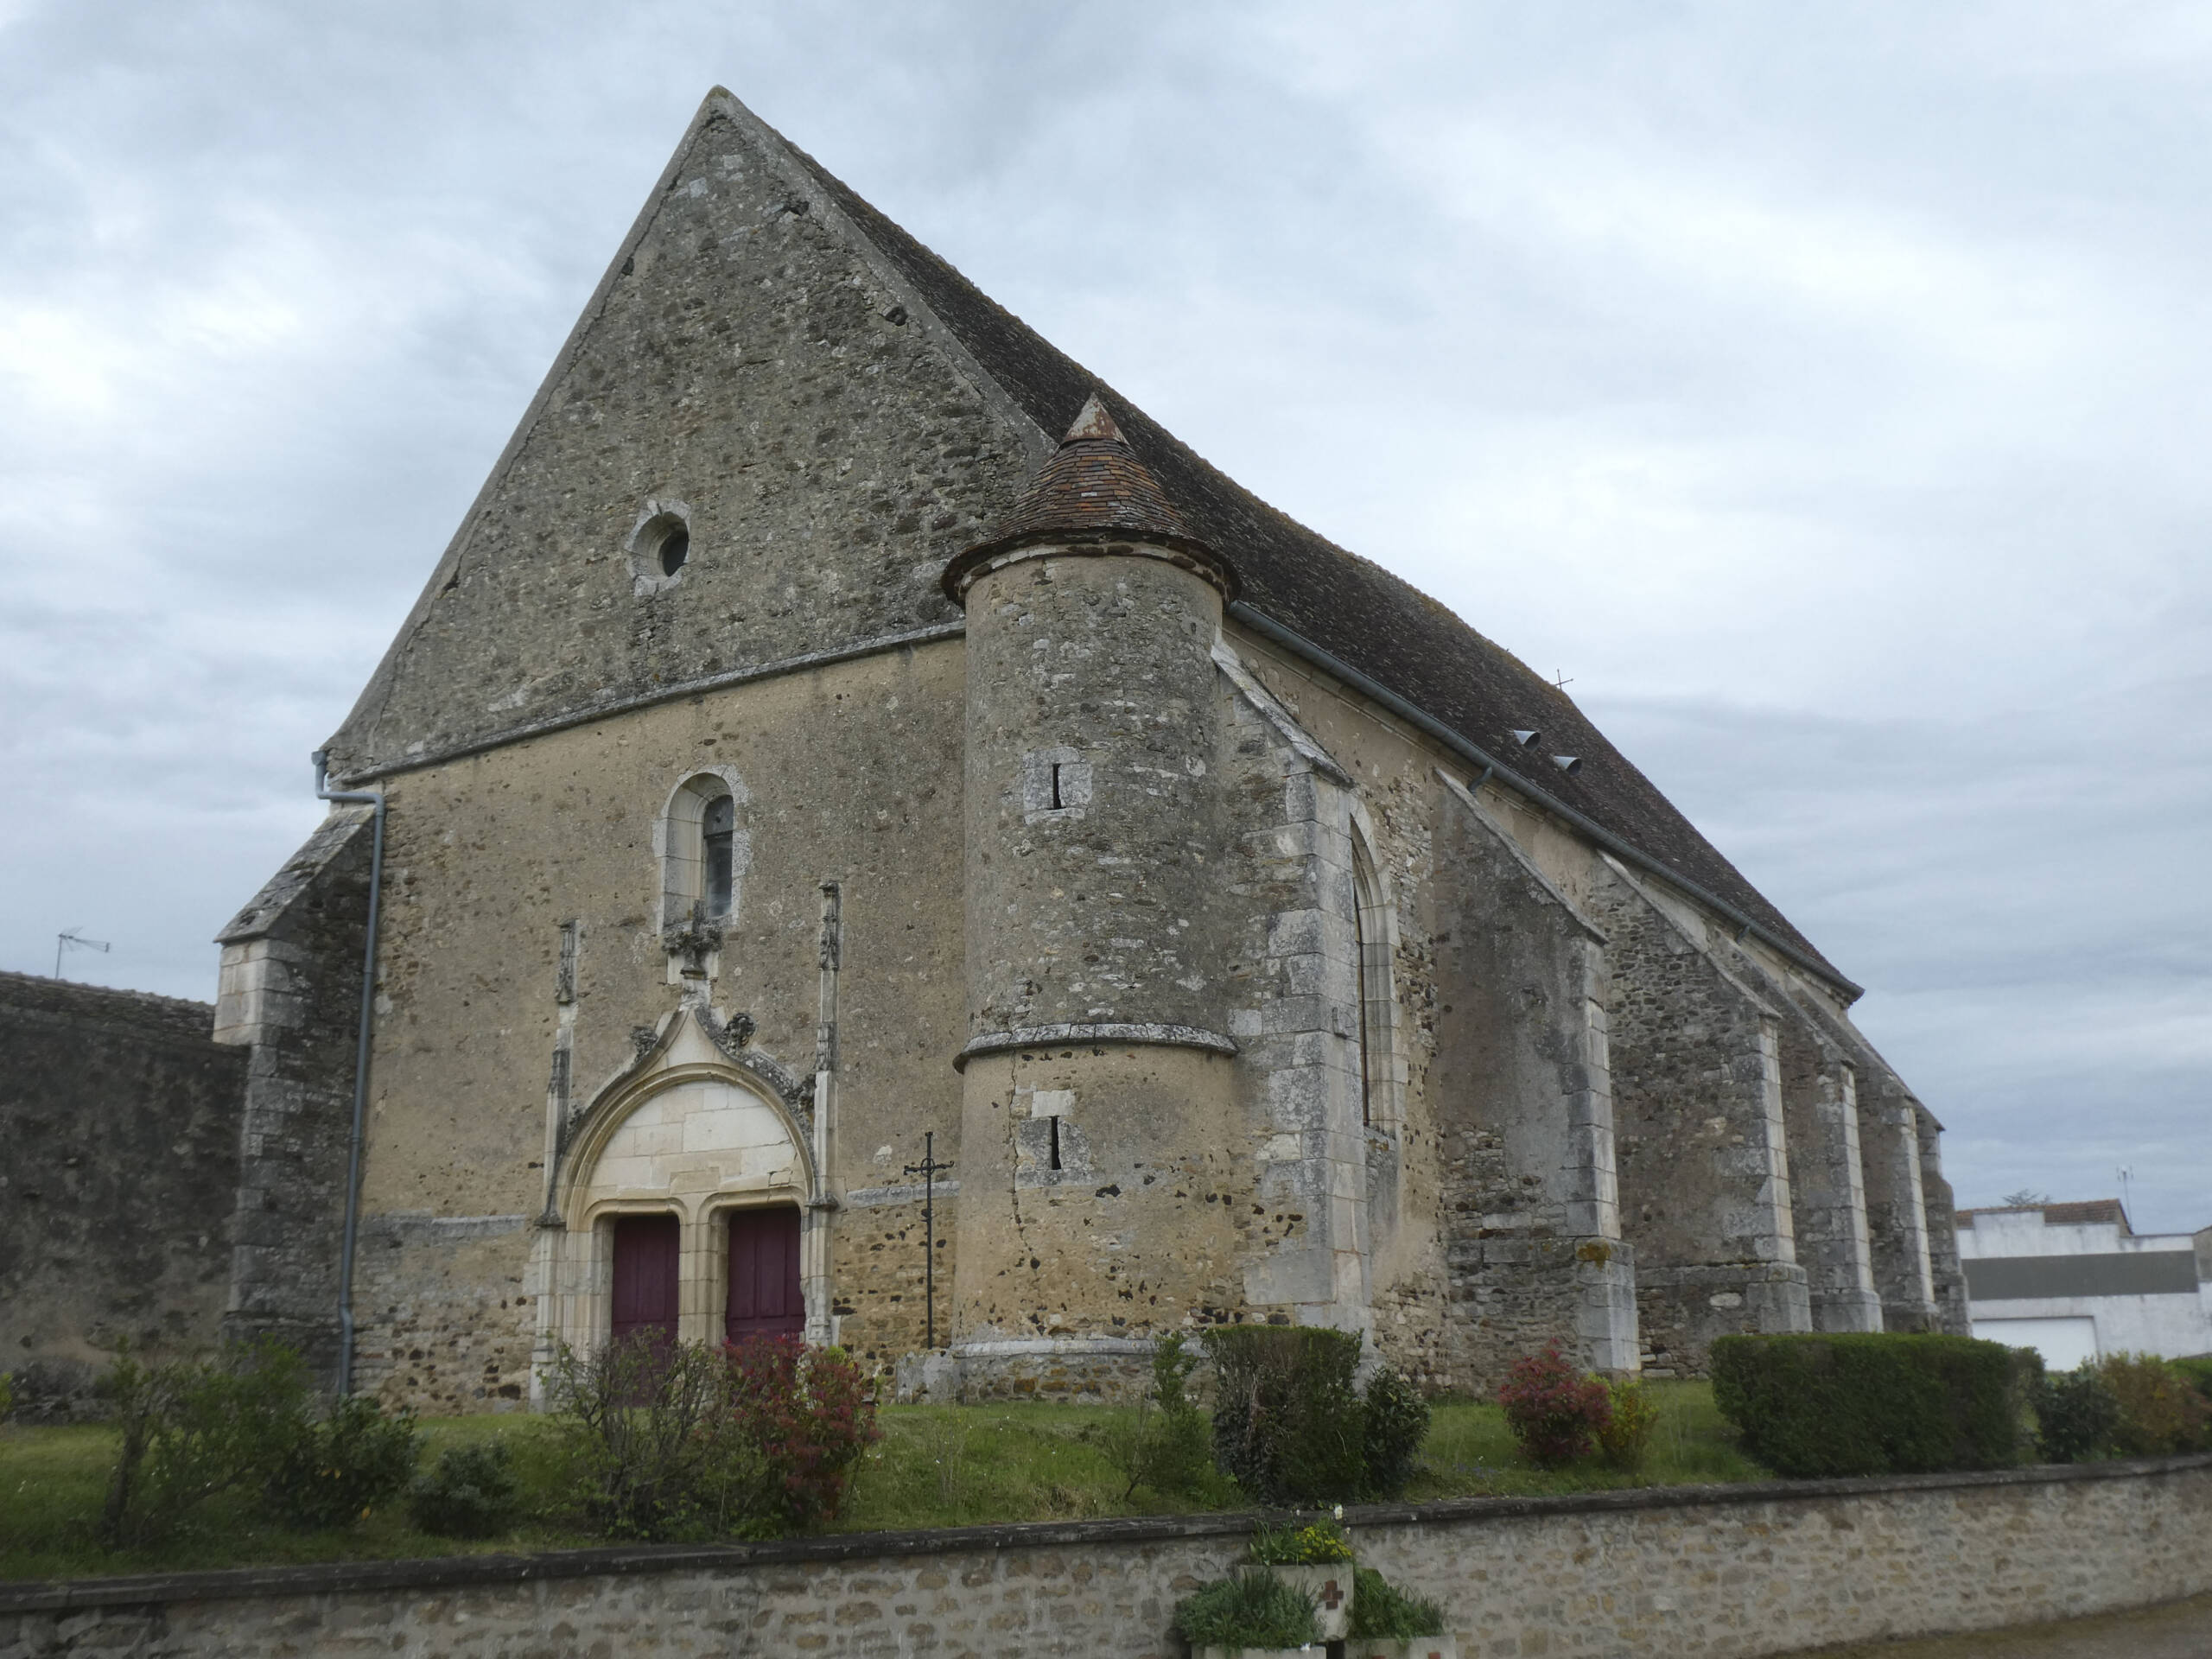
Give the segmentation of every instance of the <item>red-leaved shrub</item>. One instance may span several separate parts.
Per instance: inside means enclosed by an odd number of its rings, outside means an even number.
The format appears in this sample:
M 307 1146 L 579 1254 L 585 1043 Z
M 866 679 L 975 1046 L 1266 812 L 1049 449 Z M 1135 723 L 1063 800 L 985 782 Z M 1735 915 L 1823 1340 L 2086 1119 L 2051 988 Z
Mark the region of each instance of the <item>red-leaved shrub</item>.
M 1581 1371 L 1566 1358 L 1554 1338 L 1541 1352 L 1516 1360 L 1496 1395 L 1510 1429 L 1526 1457 L 1541 1467 L 1560 1467 L 1591 1452 L 1612 1421 L 1611 1398 L 1605 1382 Z
M 835 1518 L 853 1471 L 866 1448 L 881 1437 L 874 1423 L 875 1404 L 867 1380 L 842 1348 L 807 1348 L 796 1338 L 753 1338 L 726 1347 L 731 1371 L 730 1405 L 746 1438 L 761 1453 L 770 1479 L 779 1489 L 787 1525 L 801 1529 Z

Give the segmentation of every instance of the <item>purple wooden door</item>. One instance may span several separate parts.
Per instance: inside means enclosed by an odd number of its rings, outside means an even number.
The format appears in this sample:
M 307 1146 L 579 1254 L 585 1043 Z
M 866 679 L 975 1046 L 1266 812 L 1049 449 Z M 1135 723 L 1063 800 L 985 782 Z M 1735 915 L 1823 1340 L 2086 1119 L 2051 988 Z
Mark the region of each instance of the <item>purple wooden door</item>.
M 729 1216 L 729 1263 L 726 1334 L 732 1343 L 756 1337 L 801 1336 L 804 1317 L 800 1268 L 800 1216 L 793 1207 L 734 1211 Z
M 612 1338 L 619 1344 L 626 1338 L 643 1337 L 659 1345 L 673 1344 L 677 1332 L 679 1222 L 671 1216 L 630 1216 L 616 1218 L 613 1230 Z

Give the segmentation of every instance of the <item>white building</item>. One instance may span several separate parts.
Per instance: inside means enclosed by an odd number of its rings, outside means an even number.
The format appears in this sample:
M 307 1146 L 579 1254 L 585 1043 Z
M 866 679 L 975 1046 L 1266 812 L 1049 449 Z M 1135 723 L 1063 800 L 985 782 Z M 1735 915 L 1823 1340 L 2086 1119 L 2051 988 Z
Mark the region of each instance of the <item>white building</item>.
M 1974 1336 L 2037 1349 L 2051 1370 L 2069 1369 L 2084 1359 L 2133 1351 L 2173 1357 L 2212 1353 L 2212 1226 L 2191 1234 L 2136 1235 L 2118 1199 L 1959 1211 L 1958 1239 Z

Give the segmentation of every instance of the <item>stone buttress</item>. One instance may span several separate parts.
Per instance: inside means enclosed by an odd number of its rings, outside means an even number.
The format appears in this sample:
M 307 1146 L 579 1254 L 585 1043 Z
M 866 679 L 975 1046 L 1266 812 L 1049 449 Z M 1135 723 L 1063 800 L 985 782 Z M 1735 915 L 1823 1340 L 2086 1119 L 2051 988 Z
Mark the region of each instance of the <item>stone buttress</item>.
M 1456 1388 L 1493 1388 L 1514 1358 L 1560 1336 L 1592 1369 L 1629 1373 L 1637 1369 L 1637 1253 L 1623 1237 L 1618 1200 L 1608 1007 L 1611 983 L 1605 934 L 1538 868 L 1471 792 L 1443 775 L 1436 861 L 1437 1055 L 1432 1075 L 1443 1143 L 1443 1230 L 1451 1301 L 1444 1337 L 1452 1351 L 1445 1373 Z
M 250 1048 L 241 1129 L 232 1288 L 223 1332 L 235 1339 L 275 1337 L 300 1349 L 317 1376 L 328 1382 L 338 1371 L 340 1265 L 371 856 L 371 814 L 365 807 L 335 809 L 299 851 L 217 937 L 222 950 L 213 1039 Z
M 1611 939 L 1612 1073 L 1618 1113 L 1621 1230 L 1637 1249 L 1637 1294 L 1645 1367 L 1663 1375 L 1701 1374 L 1711 1340 L 1731 1332 L 1798 1332 L 1813 1329 L 1808 1274 L 1798 1258 L 1787 1129 L 1782 1028 L 1788 1014 L 1707 944 L 1709 931 L 1694 912 L 1662 903 L 1654 891 L 1606 858 L 1591 892 L 1591 910 Z

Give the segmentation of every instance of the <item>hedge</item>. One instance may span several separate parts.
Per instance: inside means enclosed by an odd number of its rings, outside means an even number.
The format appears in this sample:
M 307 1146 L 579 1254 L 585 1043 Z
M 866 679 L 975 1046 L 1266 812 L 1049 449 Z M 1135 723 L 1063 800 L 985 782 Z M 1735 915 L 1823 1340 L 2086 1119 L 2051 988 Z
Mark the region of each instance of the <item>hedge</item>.
M 2168 1362 L 2188 1380 L 2198 1393 L 2212 1402 L 2212 1355 L 2198 1355 L 2175 1359 Z
M 1842 1333 L 1723 1337 L 1712 1345 L 1713 1398 L 1722 1413 L 1739 1429 L 1747 1453 L 1785 1477 L 1821 1478 L 2001 1467 L 2025 1459 L 2032 1443 L 2025 1421 L 2030 1392 L 2040 1378 L 2041 1363 L 2032 1351 L 1961 1337 L 1899 1333 Z

